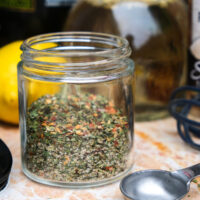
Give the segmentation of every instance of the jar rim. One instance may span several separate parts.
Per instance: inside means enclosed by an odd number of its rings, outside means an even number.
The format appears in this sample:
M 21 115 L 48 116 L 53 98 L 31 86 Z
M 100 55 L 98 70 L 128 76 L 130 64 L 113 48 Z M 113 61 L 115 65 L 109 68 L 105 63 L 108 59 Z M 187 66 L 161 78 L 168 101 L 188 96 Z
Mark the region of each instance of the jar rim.
M 29 38 L 24 41 L 21 47 L 22 52 L 21 59 L 25 62 L 41 66 L 45 65 L 45 70 L 47 70 L 47 66 L 57 66 L 67 67 L 77 67 L 94 66 L 111 63 L 117 63 L 120 59 L 124 59 L 130 56 L 131 52 L 131 49 L 127 40 L 119 36 L 114 35 L 105 33 L 91 32 L 58 32 L 54 33 L 50 33 L 38 35 Z M 85 62 L 64 62 L 60 63 L 54 62 L 53 63 L 45 60 L 46 61 L 40 61 L 33 59 L 38 56 L 47 57 L 47 58 L 51 57 L 70 58 L 78 57 L 82 58 L 92 56 L 101 58 L 101 59 L 93 61 L 90 60 Z M 51 48 L 39 49 L 33 48 L 34 45 L 48 43 L 58 43 L 63 44 L 67 42 L 68 46 L 59 46 Z M 96 46 L 84 46 L 80 47 L 75 46 L 76 42 L 77 43 L 91 44 L 92 41 Z M 97 47 L 102 45 L 106 45 L 106 47 Z

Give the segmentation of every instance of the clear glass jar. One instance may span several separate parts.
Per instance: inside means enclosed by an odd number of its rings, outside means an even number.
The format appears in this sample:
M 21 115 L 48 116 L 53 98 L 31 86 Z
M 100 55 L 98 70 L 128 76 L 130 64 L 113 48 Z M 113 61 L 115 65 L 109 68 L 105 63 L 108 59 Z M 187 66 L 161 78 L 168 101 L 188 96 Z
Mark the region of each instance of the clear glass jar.
M 23 172 L 30 178 L 38 182 L 50 185 L 78 188 L 96 186 L 101 185 L 115 181 L 123 177 L 131 169 L 133 162 L 133 127 L 134 121 L 133 94 L 134 82 L 133 77 L 134 69 L 132 60 L 128 58 L 131 53 L 131 50 L 126 39 L 107 34 L 76 32 L 66 32 L 61 33 L 49 34 L 36 36 L 28 39 L 23 43 L 22 47 L 23 53 L 18 67 L 19 100 L 22 159 L 22 164 Z
M 133 51 L 131 57 L 135 63 L 136 86 L 135 112 L 136 121 L 142 121 L 158 119 L 168 116 L 168 112 L 167 107 L 170 96 L 173 90 L 186 83 L 186 61 L 187 45 L 186 41 L 187 35 L 187 8 L 185 2 L 182 0 L 80 0 L 71 11 L 65 25 L 64 30 L 71 31 L 91 31 L 107 33 L 118 35 L 127 38 Z

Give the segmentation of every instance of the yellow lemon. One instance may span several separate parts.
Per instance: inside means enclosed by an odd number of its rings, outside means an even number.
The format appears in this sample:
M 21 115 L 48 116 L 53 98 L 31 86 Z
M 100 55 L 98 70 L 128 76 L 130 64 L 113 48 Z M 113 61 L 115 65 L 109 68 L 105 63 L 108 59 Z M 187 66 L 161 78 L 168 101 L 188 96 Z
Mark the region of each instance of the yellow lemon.
M 18 98 L 17 77 L 17 65 L 20 60 L 20 56 L 22 52 L 21 53 L 20 47 L 22 43 L 22 41 L 17 41 L 9 44 L 5 46 L 0 49 L 0 83 L 1 87 L 0 92 L 0 120 L 4 121 L 9 123 L 18 124 Z
M 28 102 L 27 102 L 29 107 L 33 102 L 42 96 L 46 95 L 47 94 L 53 94 L 57 93 L 60 89 L 60 87 L 61 83 L 57 83 L 47 82 L 36 80 L 30 79 L 28 86 Z
M 20 47 L 23 41 L 15 41 L 1 48 L 0 49 L 0 86 L 1 84 L 0 93 L 0 120 L 5 122 L 14 124 L 18 124 L 19 120 L 18 107 L 18 95 L 17 72 L 17 65 L 20 60 L 20 56 L 22 52 L 20 49 Z M 29 94 L 32 101 L 36 99 L 45 94 L 52 94 L 58 91 L 59 89 L 59 85 L 54 85 L 51 83 L 45 83 L 41 81 L 38 81 L 30 80 L 28 91 Z M 38 45 L 33 48 L 38 47 L 35 49 L 42 49 L 56 46 L 56 44 L 52 43 L 48 43 L 46 44 L 41 44 L 41 47 L 39 43 Z M 57 62 L 56 58 L 54 62 Z M 65 60 L 61 61 L 65 62 Z

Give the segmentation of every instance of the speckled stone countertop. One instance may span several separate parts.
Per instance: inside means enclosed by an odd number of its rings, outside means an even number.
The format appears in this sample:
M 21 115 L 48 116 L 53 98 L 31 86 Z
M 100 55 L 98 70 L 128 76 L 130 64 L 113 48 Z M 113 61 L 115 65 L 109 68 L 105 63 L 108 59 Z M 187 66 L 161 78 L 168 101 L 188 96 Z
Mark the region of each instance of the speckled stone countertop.
M 176 123 L 172 118 L 162 120 L 135 124 L 135 164 L 132 170 L 155 169 L 174 170 L 192 165 L 200 162 L 200 152 L 191 148 L 184 143 L 177 134 Z M 13 156 L 13 165 L 8 186 L 5 190 L 0 193 L 0 200 L 74 200 L 123 200 L 123 197 L 119 189 L 119 182 L 109 185 L 92 189 L 75 190 L 62 188 L 52 187 L 36 183 L 28 179 L 23 173 L 21 169 L 20 150 L 20 140 L 19 129 L 15 127 L 11 127 L 4 125 L 0 125 L 0 137 L 9 147 Z M 190 193 L 183 200 L 200 200 L 200 178 L 196 178 L 196 181 L 191 183 Z

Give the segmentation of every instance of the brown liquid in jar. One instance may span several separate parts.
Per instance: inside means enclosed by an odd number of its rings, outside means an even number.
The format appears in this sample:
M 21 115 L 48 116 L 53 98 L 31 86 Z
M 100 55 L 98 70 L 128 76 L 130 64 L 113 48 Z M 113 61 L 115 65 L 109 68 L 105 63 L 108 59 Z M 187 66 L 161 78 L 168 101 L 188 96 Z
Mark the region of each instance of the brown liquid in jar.
M 136 116 L 136 120 L 140 121 L 156 119 L 167 115 L 167 105 L 172 91 L 184 83 L 186 78 L 186 62 L 186 28 L 187 24 L 186 9 L 183 1 L 177 0 L 148 0 L 129 0 L 101 1 L 81 0 L 73 9 L 67 21 L 64 30 L 81 31 L 90 31 L 110 33 L 123 36 L 127 38 L 133 51 L 131 57 L 135 61 L 136 88 L 135 102 Z

